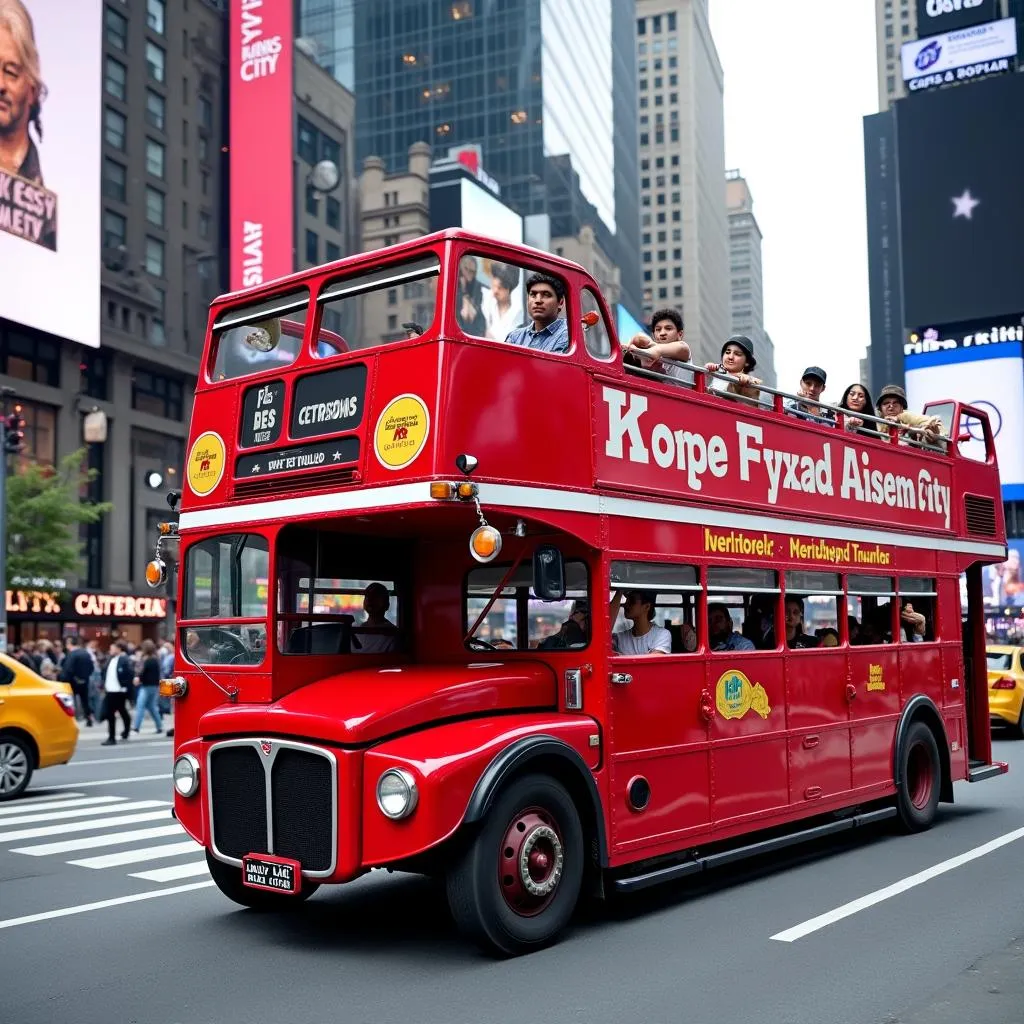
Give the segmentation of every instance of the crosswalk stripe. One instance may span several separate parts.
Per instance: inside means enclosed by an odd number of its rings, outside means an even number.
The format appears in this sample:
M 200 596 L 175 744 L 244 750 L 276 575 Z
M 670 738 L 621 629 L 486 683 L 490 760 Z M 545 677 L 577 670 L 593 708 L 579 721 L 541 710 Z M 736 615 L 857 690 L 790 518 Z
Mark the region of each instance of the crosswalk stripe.
M 107 804 L 127 800 L 127 797 L 109 796 L 99 796 L 101 797 L 77 798 L 68 797 L 64 800 L 53 800 L 41 805 L 36 805 L 27 809 L 21 806 L 15 807 L 0 807 L 0 825 L 4 824 L 4 819 L 17 814 L 24 814 L 26 810 L 44 812 L 59 811 L 94 805 Z
M 141 810 L 160 806 L 165 807 L 171 806 L 168 801 L 158 800 L 143 800 L 109 804 L 101 807 L 92 807 L 32 814 L 15 817 L 0 819 L 0 828 L 5 828 L 12 825 L 28 824 L 59 819 L 64 820 L 85 817 L 92 815 L 101 815 L 130 810 Z M 105 822 L 100 821 L 96 823 L 100 828 Z
M 16 803 L 19 808 L 28 805 L 36 805 L 56 800 L 61 800 L 84 796 L 86 794 L 75 792 L 67 792 L 66 789 L 74 789 L 77 785 L 72 785 L 65 787 L 54 787 L 54 790 L 60 788 L 61 792 L 45 792 L 36 796 L 25 797 L 17 799 Z
M 69 767 L 78 768 L 84 766 L 90 766 L 106 764 L 121 764 L 149 760 L 166 760 L 170 763 L 173 753 L 169 748 L 164 753 L 123 757 L 115 757 L 86 760 L 74 759 L 62 767 Z
M 70 784 L 53 785 L 48 788 L 53 790 L 74 789 L 152 781 L 171 778 L 171 772 L 151 775 L 132 777 L 122 777 Z
M 86 831 L 107 827 L 126 825 L 149 821 L 166 820 L 169 814 L 166 806 L 160 810 L 136 813 L 105 819 L 63 823 L 16 830 L 9 832 L 0 831 L 0 842 L 5 842 Z
M 68 864 L 94 869 L 102 869 L 146 861 L 173 857 L 186 853 L 194 853 L 202 848 L 194 840 L 190 839 L 183 842 L 153 846 L 69 861 Z
M 72 840 L 60 841 L 17 848 L 9 852 L 34 856 L 45 856 L 118 845 L 145 840 L 183 834 L 184 830 L 179 823 L 101 835 L 81 837 Z
M 130 873 L 129 877 L 160 883 L 207 874 L 209 869 L 205 860 L 135 873 Z

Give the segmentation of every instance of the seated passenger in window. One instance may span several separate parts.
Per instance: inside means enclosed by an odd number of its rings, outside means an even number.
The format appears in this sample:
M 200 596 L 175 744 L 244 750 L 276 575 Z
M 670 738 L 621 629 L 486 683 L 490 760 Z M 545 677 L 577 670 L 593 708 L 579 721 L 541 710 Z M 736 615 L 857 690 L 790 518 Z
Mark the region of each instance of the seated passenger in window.
M 708 608 L 709 636 L 710 647 L 714 651 L 750 651 L 755 650 L 755 645 L 748 639 L 733 629 L 733 622 L 728 606 L 722 603 L 709 603 Z
M 850 645 L 859 645 L 865 642 L 861 638 L 861 628 L 860 623 L 854 615 L 848 615 L 848 635 Z
M 816 630 L 819 646 L 825 648 L 837 647 L 841 644 L 839 634 L 836 629 L 829 627 Z
M 485 324 L 484 329 L 476 333 L 496 341 L 502 341 L 520 324 L 522 311 L 522 299 L 518 287 L 520 276 L 519 268 L 492 260 L 490 269 L 491 279 L 489 291 L 482 293 L 481 306 Z
M 456 307 L 456 314 L 460 327 L 468 334 L 476 336 L 484 336 L 487 325 L 483 310 L 483 289 L 478 277 L 478 260 L 474 255 L 465 254 L 459 264 L 458 289 Z
M 544 352 L 564 354 L 569 350 L 569 338 L 566 319 L 560 318 L 564 308 L 565 290 L 564 284 L 558 278 L 542 273 L 534 273 L 527 280 L 526 284 L 530 322 L 510 332 L 505 339 L 507 343 Z
M 585 599 L 579 599 L 573 604 L 569 617 L 562 625 L 558 632 L 543 639 L 538 645 L 538 649 L 560 649 L 585 646 L 589 637 L 589 617 L 588 604 Z
M 816 638 L 804 633 L 804 602 L 799 596 L 787 596 L 785 602 L 785 619 L 787 647 L 791 649 L 798 649 L 813 648 L 819 646 Z
M 900 617 L 902 640 L 906 642 L 916 643 L 925 641 L 926 627 L 926 618 L 924 614 L 916 611 L 910 601 L 906 599 L 901 599 Z
M 741 629 L 743 636 L 750 640 L 757 649 L 771 649 L 775 647 L 774 632 L 775 598 L 765 595 L 755 595 L 751 600 L 747 615 L 743 622 Z
M 655 625 L 653 621 L 656 610 L 656 596 L 653 592 L 634 590 L 626 593 L 624 603 L 622 593 L 617 590 L 610 604 L 610 618 L 613 623 L 617 617 L 620 603 L 626 618 L 632 620 L 632 625 L 612 634 L 612 645 L 615 653 L 627 655 L 671 654 L 671 634 L 668 629 Z
M 390 596 L 386 587 L 377 581 L 369 585 L 364 592 L 363 609 L 367 617 L 365 621 L 353 631 L 352 653 L 391 653 L 397 649 L 398 629 L 386 616 L 390 605 Z

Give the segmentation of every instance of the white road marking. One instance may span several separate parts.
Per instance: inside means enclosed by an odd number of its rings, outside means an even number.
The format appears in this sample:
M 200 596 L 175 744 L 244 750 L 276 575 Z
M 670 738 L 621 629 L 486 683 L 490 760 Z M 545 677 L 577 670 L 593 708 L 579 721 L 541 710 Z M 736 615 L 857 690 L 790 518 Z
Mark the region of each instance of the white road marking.
M 25 808 L 19 800 L 18 806 L 10 806 L 0 805 L 0 825 L 4 824 L 4 819 L 19 814 L 23 815 L 28 812 L 43 812 L 60 811 L 74 808 L 113 803 L 128 799 L 120 796 L 79 797 L 73 798 L 69 796 L 63 800 L 53 799 L 45 803 L 35 805 Z
M 28 824 L 47 821 L 61 820 L 116 813 L 122 811 L 147 809 L 162 806 L 169 806 L 169 802 L 162 800 L 142 800 L 138 801 L 117 802 L 100 807 L 91 807 L 30 814 L 0 819 L 0 829 L 15 825 Z M 104 821 L 97 821 L 98 826 L 103 826 Z M 122 801 L 126 798 L 117 797 L 115 801 Z
M 86 795 L 75 792 L 62 792 L 60 793 L 45 793 L 41 795 L 28 797 L 18 798 L 15 804 L 19 807 L 23 807 L 26 805 L 36 805 L 47 802 L 57 800 L 65 800 L 74 797 L 80 797 Z
M 183 834 L 184 830 L 180 824 L 174 824 L 120 832 L 96 836 L 81 837 L 71 840 L 54 842 L 17 848 L 9 852 L 34 856 L 45 856 L 118 845 L 144 840 Z
M 194 853 L 202 850 L 202 846 L 191 839 L 182 842 L 141 848 L 76 860 L 70 860 L 68 864 L 94 869 L 100 869 L 177 856 L 184 853 Z
M 212 879 L 163 889 L 149 891 L 81 905 L 0 921 L 0 930 L 12 928 L 28 924 L 65 917 L 107 908 L 196 890 L 214 886 Z
M 167 882 L 208 873 L 208 866 L 205 860 L 130 874 L 130 877 L 157 882 Z
M 170 761 L 174 755 L 169 749 L 166 753 L 162 754 L 142 755 L 120 758 L 116 757 L 112 758 L 103 758 L 79 761 L 75 759 L 60 767 L 77 768 L 83 766 L 89 766 L 107 764 L 121 764 L 140 761 L 162 759 Z
M 46 787 L 53 790 L 75 789 L 113 785 L 124 783 L 131 783 L 151 781 L 171 778 L 171 773 L 162 773 L 162 774 L 134 777 L 118 778 L 70 784 L 63 784 Z
M 170 813 L 166 807 L 161 810 L 128 814 L 103 820 L 92 820 L 84 822 L 75 822 L 35 827 L 7 832 L 0 831 L 0 842 L 6 842 L 94 830 L 104 827 L 126 825 L 149 821 L 162 820 L 166 821 Z
M 1019 828 L 993 840 L 866 895 L 802 923 L 771 936 L 771 939 L 782 942 L 792 942 L 924 883 L 943 874 L 990 853 L 1024 837 L 1024 828 Z

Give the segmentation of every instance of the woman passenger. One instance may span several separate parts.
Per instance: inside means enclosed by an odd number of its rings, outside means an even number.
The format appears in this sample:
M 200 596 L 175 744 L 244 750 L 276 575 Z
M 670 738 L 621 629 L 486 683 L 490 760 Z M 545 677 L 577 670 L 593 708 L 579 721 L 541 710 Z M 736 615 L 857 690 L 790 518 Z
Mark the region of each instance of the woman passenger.
M 762 383 L 760 379 L 751 375 L 756 366 L 751 338 L 738 334 L 730 337 L 721 350 L 721 363 L 706 363 L 706 369 L 710 372 L 724 372 L 736 377 L 737 381 L 727 381 L 717 378 L 711 379 L 707 385 L 708 390 L 731 396 L 737 396 L 748 399 L 754 404 L 760 404 L 761 394 L 756 386 Z
M 866 386 L 858 382 L 849 386 L 845 391 L 839 404 L 839 408 L 849 411 L 851 415 L 842 416 L 844 429 L 872 436 L 879 436 L 879 431 L 877 425 L 867 423 L 859 417 L 863 415 L 873 416 L 877 415 L 868 390 Z

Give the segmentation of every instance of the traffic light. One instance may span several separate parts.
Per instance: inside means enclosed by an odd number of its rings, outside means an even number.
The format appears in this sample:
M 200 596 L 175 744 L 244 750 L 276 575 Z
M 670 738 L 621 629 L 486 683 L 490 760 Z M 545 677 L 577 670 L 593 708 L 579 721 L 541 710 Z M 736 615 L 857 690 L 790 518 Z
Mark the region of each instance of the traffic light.
M 24 433 L 25 421 L 21 414 L 23 408 L 17 404 L 14 412 L 8 415 L 5 422 L 4 447 L 5 453 L 12 454 L 21 452 L 24 444 Z

